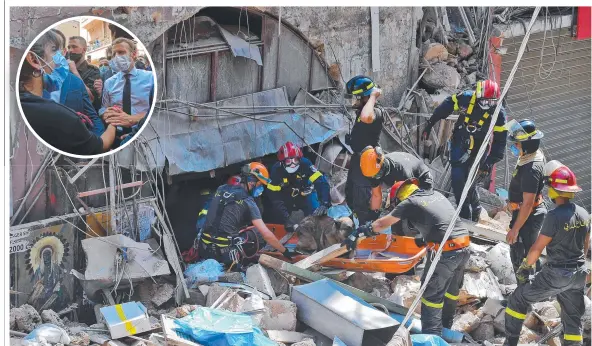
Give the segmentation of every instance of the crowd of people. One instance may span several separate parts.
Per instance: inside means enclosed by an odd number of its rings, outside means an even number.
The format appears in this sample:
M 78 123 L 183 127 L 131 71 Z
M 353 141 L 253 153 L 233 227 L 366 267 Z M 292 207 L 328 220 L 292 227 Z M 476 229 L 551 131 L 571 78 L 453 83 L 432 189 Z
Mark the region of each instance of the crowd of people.
M 349 216 L 355 221 L 356 228 L 342 244 L 353 251 L 361 238 L 374 236 L 388 229 L 398 235 L 414 236 L 417 247 L 428 247 L 427 261 L 421 283 L 427 286 L 421 298 L 422 333 L 441 335 L 443 328 L 451 328 L 466 266 L 470 256 L 468 247 L 471 243 L 468 230 L 461 218 L 454 221 L 455 207 L 445 196 L 434 189 L 432 176 L 428 167 L 414 155 L 401 152 L 384 153 L 378 144 L 383 121 L 387 114 L 377 101 L 382 92 L 371 79 L 365 76 L 356 76 L 346 84 L 347 94 L 355 100 L 353 106 L 356 111 L 355 124 L 346 139 L 354 152 L 349 165 L 344 202 L 332 200 L 328 181 L 304 155 L 300 147 L 291 142 L 283 144 L 277 152 L 277 161 L 270 170 L 259 162 L 250 162 L 218 189 L 199 214 L 197 225 L 198 234 L 194 247 L 184 254 L 185 261 L 213 258 L 231 268 L 241 268 L 242 259 L 248 257 L 245 227 L 251 225 L 251 232 L 258 232 L 268 244 L 283 254 L 288 261 L 296 254 L 280 242 L 264 223 L 261 209 L 265 210 L 267 223 L 283 223 L 286 231 L 297 231 L 299 225 L 290 218 L 292 212 L 301 211 L 306 215 L 338 217 Z M 556 295 L 561 306 L 565 344 L 582 345 L 582 329 L 581 318 L 584 312 L 584 289 L 586 282 L 585 256 L 589 249 L 590 233 L 590 214 L 572 201 L 579 190 L 573 171 L 557 161 L 546 162 L 543 152 L 539 149 L 543 135 L 534 122 L 527 119 L 507 122 L 503 106 L 495 123 L 491 126 L 491 119 L 501 94 L 497 82 L 486 80 L 477 82 L 475 89 L 452 95 L 436 108 L 422 136 L 427 139 L 434 124 L 454 112 L 461 113 L 454 127 L 451 143 L 452 187 L 458 205 L 471 167 L 477 159 L 480 145 L 490 146 L 479 160 L 479 179 L 489 174 L 494 164 L 503 158 L 507 141 L 518 160 L 509 188 L 508 210 L 513 214 L 507 236 L 518 287 L 508 300 L 506 311 L 506 345 L 516 345 L 527 311 L 528 305 Z M 461 217 L 470 220 L 478 220 L 481 209 L 473 181 L 466 201 L 461 208 Z M 432 265 L 433 253 L 439 249 L 443 251 L 430 280 L 425 283 L 426 274 Z M 542 195 L 544 185 L 556 209 L 547 211 Z M 547 248 L 547 262 L 543 268 L 536 265 L 543 248 Z M 485 141 L 487 131 L 492 126 L 494 131 L 492 142 Z M 443 237 L 452 222 L 452 232 L 446 242 Z M 383 200 L 383 188 L 389 189 L 388 199 Z M 392 209 L 387 214 L 379 219 L 380 211 Z
M 131 39 L 124 37 L 115 38 L 106 50 L 106 56 L 99 59 L 99 66 L 94 66 L 87 57 L 88 43 L 83 37 L 75 36 L 67 38 L 60 30 L 50 29 L 37 40 L 26 54 L 21 69 L 19 79 L 19 95 L 21 107 L 25 118 L 32 129 L 42 140 L 54 148 L 69 154 L 82 155 L 95 155 L 110 151 L 130 141 L 143 125 L 153 103 L 154 85 L 154 77 L 147 58 L 139 55 L 136 43 Z

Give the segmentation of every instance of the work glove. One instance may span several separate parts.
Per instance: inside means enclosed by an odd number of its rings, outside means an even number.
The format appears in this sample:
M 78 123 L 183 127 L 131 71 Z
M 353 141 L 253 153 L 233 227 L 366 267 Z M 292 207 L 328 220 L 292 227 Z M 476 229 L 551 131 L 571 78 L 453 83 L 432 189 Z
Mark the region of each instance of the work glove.
M 426 123 L 426 125 L 422 133 L 422 137 L 420 137 L 424 140 L 427 140 L 429 137 L 429 135 L 434 124 L 429 120 Z
M 426 246 L 427 245 L 423 237 L 421 236 L 416 236 L 414 239 L 414 241 L 417 247 L 421 248 Z
M 342 246 L 346 246 L 347 250 L 350 251 L 355 249 L 357 245 L 357 241 L 359 237 L 359 234 L 356 229 L 343 241 Z
M 369 220 L 366 224 L 362 225 L 356 230 L 358 234 L 358 238 L 361 235 L 363 235 L 367 237 L 371 237 L 376 235 L 377 233 L 374 232 L 372 228 L 372 222 L 370 221 Z
M 328 210 L 327 206 L 323 205 L 321 205 L 315 209 L 313 213 L 313 216 L 322 216 L 327 215 Z
M 293 256 L 297 254 L 293 252 L 288 248 L 286 246 L 284 253 L 283 251 L 282 255 L 287 258 L 291 261 L 293 260 Z
M 516 272 L 516 277 L 518 285 L 522 285 L 527 283 L 528 281 L 529 283 L 529 277 L 533 268 L 533 266 L 528 265 L 527 262 L 526 257 Z

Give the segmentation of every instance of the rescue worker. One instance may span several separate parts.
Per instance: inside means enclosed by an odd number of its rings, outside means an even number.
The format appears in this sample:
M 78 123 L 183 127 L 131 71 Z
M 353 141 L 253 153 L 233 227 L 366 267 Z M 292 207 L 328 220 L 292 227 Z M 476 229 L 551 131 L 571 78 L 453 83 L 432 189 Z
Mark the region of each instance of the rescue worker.
M 287 142 L 279 148 L 277 155 L 278 161 L 271 169 L 271 179 L 267 187 L 269 191 L 268 196 L 271 201 L 272 207 L 280 223 L 286 224 L 288 221 L 292 212 L 298 210 L 302 210 L 305 216 L 310 215 L 326 215 L 329 207 L 331 206 L 329 183 L 322 173 L 313 165 L 311 161 L 303 157 L 303 153 L 300 147 L 291 142 Z M 295 225 L 290 224 L 285 226 L 287 229 L 294 228 Z
M 371 236 L 402 220 L 410 220 L 420 233 L 415 239 L 418 247 L 428 246 L 429 250 L 428 258 L 422 279 L 422 285 L 431 264 L 431 258 L 433 254 L 442 244 L 443 237 L 455 213 L 455 208 L 442 194 L 434 190 L 423 190 L 417 184 L 417 179 L 412 178 L 404 181 L 398 181 L 391 187 L 390 194 L 391 203 L 396 206 L 391 213 L 371 223 L 366 224 L 358 228 L 348 237 L 344 243 L 349 249 L 355 248 L 358 238 L 362 235 Z M 463 282 L 464 270 L 470 256 L 468 248 L 470 241 L 467 229 L 463 225 L 461 220 L 457 218 L 449 240 L 444 243 L 444 247 L 441 257 L 421 299 L 421 313 L 422 333 L 429 334 L 441 335 L 443 327 L 451 328 L 456 307 L 460 288 Z
M 516 274 L 521 283 L 509 298 L 505 312 L 506 345 L 517 345 L 524 320 L 530 305 L 555 296 L 561 308 L 561 318 L 563 326 L 563 345 L 583 345 L 582 328 L 582 317 L 585 311 L 584 289 L 589 271 L 585 265 L 585 257 L 590 247 L 590 215 L 584 208 L 572 203 L 575 193 L 581 191 L 577 184 L 575 174 L 567 166 L 561 166 L 553 171 L 545 182 L 549 185 L 548 196 L 556 206 L 545 218 L 541 232 L 520 266 Z M 532 282 L 528 282 L 528 276 L 545 247 L 547 252 L 547 261 L 542 270 L 535 275 Z
M 347 96 L 355 98 L 355 102 L 353 106 L 356 115 L 353 127 L 350 134 L 346 138 L 346 142 L 351 148 L 353 152 L 350 162 L 346 184 L 346 188 L 345 192 L 348 205 L 353 211 L 360 224 L 377 219 L 379 215 L 378 211 L 370 209 L 371 192 L 372 188 L 369 179 L 362 174 L 360 167 L 360 160 L 361 152 L 368 146 L 378 147 L 380 134 L 383 126 L 384 119 L 387 115 L 386 111 L 377 103 L 377 99 L 381 96 L 381 91 L 373 81 L 368 77 L 360 75 L 352 78 L 346 84 L 346 90 Z
M 219 187 L 210 203 L 202 233 L 199 239 L 199 254 L 202 259 L 213 258 L 225 265 L 236 266 L 240 269 L 241 258 L 245 256 L 242 246 L 244 244 L 243 240 L 239 235 L 239 231 L 244 228 L 247 224 L 251 223 L 267 243 L 280 252 L 288 259 L 292 259 L 292 253 L 282 245 L 262 220 L 260 211 L 254 199 L 260 196 L 264 189 L 265 184 L 269 184 L 269 175 L 265 166 L 256 162 L 242 166 L 240 178 L 240 182 L 236 185 L 225 184 Z
M 431 190 L 434 182 L 429 168 L 419 159 L 413 155 L 405 152 L 392 152 L 388 154 L 384 154 L 380 146 L 368 146 L 361 151 L 360 165 L 362 173 L 365 177 L 369 179 L 372 189 L 370 209 L 375 211 L 380 209 L 382 202 L 382 196 L 381 183 L 390 188 L 397 181 L 403 181 L 412 178 L 418 179 L 419 187 L 424 190 Z
M 490 126 L 491 118 L 501 94 L 498 84 L 491 80 L 477 81 L 476 90 L 468 90 L 448 97 L 436 108 L 427 123 L 422 135 L 423 139 L 427 139 L 432 128 L 438 121 L 445 119 L 454 112 L 461 112 L 455 124 L 450 143 L 450 157 L 452 188 L 458 205 L 464 186 L 468 179 L 468 174 Z M 494 165 L 503 158 L 506 140 L 506 131 L 504 127 L 506 120 L 505 109 L 501 108 L 493 130 L 493 141 L 490 147 L 489 154 L 483 155 L 479 165 L 479 175 L 477 181 L 482 180 L 490 174 Z M 482 208 L 479 201 L 479 197 L 475 187 L 476 181 L 470 189 L 460 212 L 462 218 L 478 221 Z
M 544 183 L 543 168 L 545 164 L 545 158 L 543 152 L 539 149 L 541 139 L 544 135 L 542 131 L 536 129 L 535 123 L 531 120 L 526 119 L 518 121 L 512 120 L 505 126 L 508 131 L 508 141 L 512 142 L 510 150 L 514 156 L 518 156 L 518 160 L 512 176 L 508 190 L 509 198 L 508 209 L 512 214 L 508 232 L 506 236 L 507 243 L 510 244 L 510 254 L 515 273 L 537 238 L 547 211 L 542 194 Z M 540 269 L 540 263 L 537 263 L 536 270 Z

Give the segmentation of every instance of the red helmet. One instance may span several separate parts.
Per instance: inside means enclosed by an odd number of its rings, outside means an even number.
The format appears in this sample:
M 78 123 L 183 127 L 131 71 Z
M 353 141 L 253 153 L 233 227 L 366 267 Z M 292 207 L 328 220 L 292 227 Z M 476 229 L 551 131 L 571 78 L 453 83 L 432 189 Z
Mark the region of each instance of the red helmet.
M 573 193 L 578 192 L 582 190 L 577 184 L 576 177 L 574 173 L 566 166 L 561 166 L 553 171 L 548 178 L 548 182 L 549 186 L 558 191 L 563 192 L 568 192 Z
M 285 160 L 289 158 L 297 158 L 299 159 L 303 157 L 303 154 L 301 148 L 291 142 L 286 142 L 285 144 L 280 147 L 277 154 L 278 160 L 283 162 Z
M 402 181 L 398 181 L 394 183 L 390 190 L 389 197 L 391 204 L 395 205 L 399 204 L 397 202 L 397 195 L 399 191 L 403 186 L 407 185 L 412 184 L 416 186 L 420 183 L 419 182 L 416 178 L 412 178 Z M 407 196 L 403 198 L 404 200 Z
M 490 80 L 486 80 L 482 81 L 479 81 L 476 88 L 477 98 L 482 99 L 499 99 L 501 96 L 501 91 L 497 82 Z
M 227 184 L 230 185 L 239 185 L 241 183 L 241 179 L 242 180 L 240 175 L 234 175 L 230 177 L 229 177 L 227 181 Z

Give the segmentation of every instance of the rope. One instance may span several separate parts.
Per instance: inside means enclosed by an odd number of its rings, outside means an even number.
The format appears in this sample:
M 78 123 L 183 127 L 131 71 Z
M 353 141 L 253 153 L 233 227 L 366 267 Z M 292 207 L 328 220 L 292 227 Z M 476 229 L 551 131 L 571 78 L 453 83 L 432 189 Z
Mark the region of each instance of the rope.
M 533 26 L 541 8 L 540 6 L 535 8 L 531 19 L 518 53 L 517 58 L 506 83 L 491 119 L 490 125 L 483 142 L 487 143 L 491 137 L 500 111 L 502 106 L 502 102 L 509 89 L 523 54 Z M 469 190 L 476 176 L 478 166 L 481 158 L 484 154 L 488 146 L 482 145 L 479 150 L 476 158 L 471 168 L 457 207 L 451 221 L 443 238 L 442 243 L 446 242 L 450 236 L 457 220 L 462 206 L 465 200 Z M 415 299 L 409 308 L 407 313 L 400 325 L 405 325 L 414 313 L 415 309 L 421 298 L 434 272 L 444 247 L 440 247 L 435 255 L 421 287 Z

